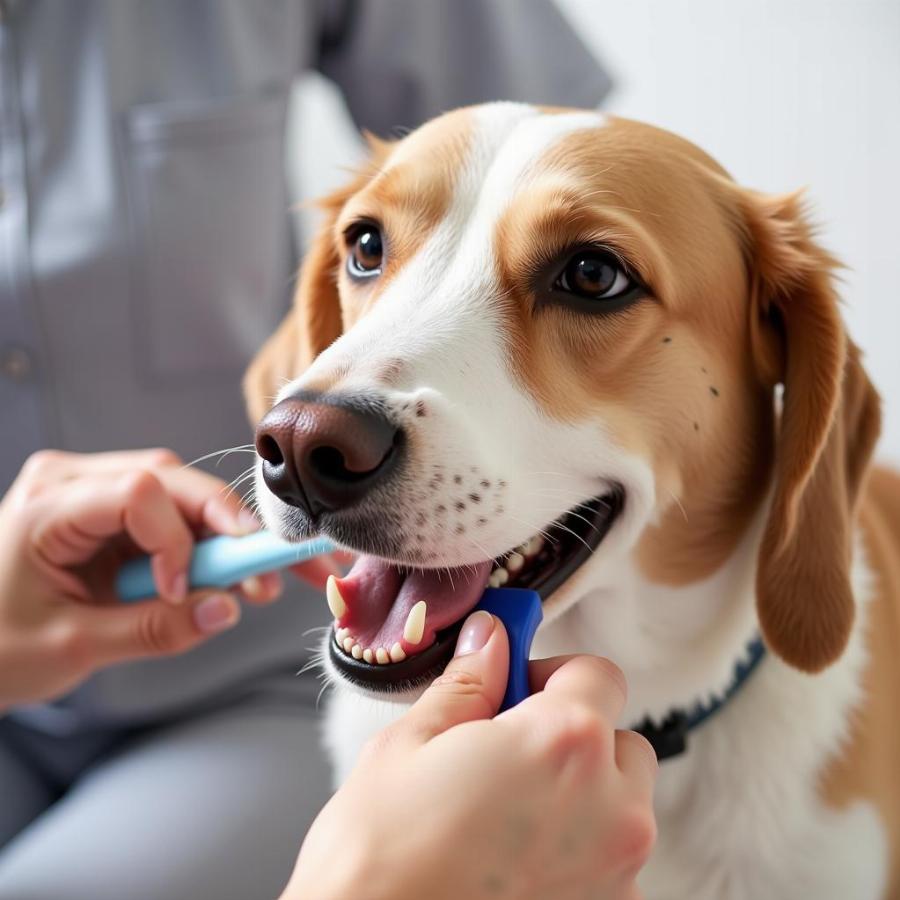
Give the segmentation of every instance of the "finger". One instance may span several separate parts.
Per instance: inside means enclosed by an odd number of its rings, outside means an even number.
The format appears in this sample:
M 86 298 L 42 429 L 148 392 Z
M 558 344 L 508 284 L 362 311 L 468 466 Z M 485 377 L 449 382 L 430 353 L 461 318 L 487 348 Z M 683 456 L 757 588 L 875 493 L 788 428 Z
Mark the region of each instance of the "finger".
M 636 732 L 627 730 L 618 730 L 615 736 L 615 758 L 617 766 L 633 790 L 642 798 L 651 798 L 658 775 L 659 766 L 656 754 L 648 740 Z
M 290 567 L 290 571 L 312 586 L 324 590 L 329 576 L 333 575 L 339 578 L 345 573 L 330 555 L 326 556 L 315 557 L 303 563 Z
M 505 691 L 508 674 L 509 648 L 506 632 L 500 620 L 486 612 L 480 611 L 470 615 L 461 629 L 454 658 L 450 661 L 443 674 L 434 681 L 406 715 L 394 727 L 400 733 L 421 744 L 457 725 L 470 721 L 490 718 L 497 713 Z
M 269 572 L 245 579 L 240 585 L 241 592 L 247 601 L 255 605 L 266 605 L 276 600 L 281 594 L 283 590 L 283 580 L 278 572 Z
M 125 532 L 137 546 L 150 556 L 154 582 L 160 595 L 175 602 L 183 600 L 187 593 L 187 570 L 193 546 L 193 537 L 176 504 L 155 474 L 145 470 L 122 475 L 111 481 L 106 478 L 82 478 L 58 490 L 34 532 L 34 546 L 51 565 L 65 567 L 87 562 L 111 539 Z
M 181 460 L 173 451 L 161 448 L 143 450 L 90 453 L 78 453 L 56 450 L 39 451 L 29 458 L 22 470 L 22 478 L 39 481 L 47 484 L 57 484 L 74 478 L 122 474 L 139 469 L 152 469 L 181 466 Z
M 543 694 L 554 697 L 562 695 L 578 700 L 602 715 L 607 722 L 614 724 L 622 713 L 627 697 L 627 687 L 624 675 L 617 665 L 606 658 L 586 655 L 534 661 L 530 667 L 532 683 L 539 686 Z
M 158 473 L 160 479 L 176 500 L 184 515 L 194 528 L 208 528 L 218 533 L 238 536 L 258 530 L 260 526 L 258 520 L 244 505 L 242 498 L 222 480 L 201 470 L 185 468 L 171 468 Z
M 210 637 L 233 627 L 240 620 L 240 606 L 233 594 L 204 592 L 191 595 L 186 603 L 176 607 L 159 600 L 148 601 L 140 604 L 116 606 L 73 606 L 73 610 L 85 650 L 91 657 L 91 668 L 97 668 L 133 659 L 175 655 L 191 649 Z

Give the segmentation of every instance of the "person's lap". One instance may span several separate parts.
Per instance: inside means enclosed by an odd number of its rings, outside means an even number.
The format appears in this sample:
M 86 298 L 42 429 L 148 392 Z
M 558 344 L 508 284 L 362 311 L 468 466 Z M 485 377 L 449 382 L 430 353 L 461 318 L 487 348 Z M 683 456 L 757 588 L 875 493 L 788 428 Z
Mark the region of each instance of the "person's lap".
M 50 799 L 20 760 L 0 750 L 0 797 L 18 796 L 17 807 L 6 818 L 11 824 L 17 814 L 25 828 L 0 851 L 0 900 L 121 900 L 124 896 L 132 900 L 273 900 L 286 882 L 306 829 L 330 793 L 330 776 L 320 748 L 316 713 L 310 708 L 266 697 L 147 734 L 87 770 L 61 799 L 35 817 L 35 808 Z

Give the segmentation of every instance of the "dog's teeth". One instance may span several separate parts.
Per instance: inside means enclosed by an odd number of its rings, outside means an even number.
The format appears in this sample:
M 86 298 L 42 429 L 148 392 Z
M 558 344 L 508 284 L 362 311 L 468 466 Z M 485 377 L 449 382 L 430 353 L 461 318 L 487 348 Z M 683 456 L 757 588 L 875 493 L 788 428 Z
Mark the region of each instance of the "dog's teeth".
M 544 544 L 544 538 L 539 535 L 535 535 L 526 543 L 524 552 L 526 556 L 533 556 L 540 552 Z
M 375 656 L 378 664 L 382 665 L 387 664 L 390 660 L 388 653 L 383 647 L 378 647 L 375 652 Z
M 349 628 L 344 627 L 337 630 L 336 633 L 336 640 L 338 644 L 342 644 L 345 638 L 349 636 L 350 632 Z
M 351 655 L 356 659 L 361 659 L 363 655 L 363 651 L 361 647 L 358 643 L 354 643 L 351 649 Z
M 369 664 L 373 664 L 375 659 L 375 655 L 371 648 L 367 648 L 363 650 L 363 658 L 365 662 Z
M 425 601 L 418 601 L 410 610 L 405 625 L 403 633 L 403 637 L 409 644 L 416 645 L 420 643 L 423 637 L 427 607 Z
M 406 654 L 399 642 L 395 642 L 391 648 L 389 653 L 391 661 L 395 663 L 401 662 L 406 659 Z
M 347 613 L 347 606 L 340 592 L 335 576 L 329 574 L 326 584 L 326 599 L 330 610 L 335 619 L 340 619 Z
M 500 567 L 494 570 L 491 574 L 488 583 L 490 587 L 499 587 L 508 582 L 509 578 L 509 574 L 505 568 Z
M 343 648 L 345 652 L 350 653 L 355 643 L 353 636 L 348 636 L 343 639 L 342 644 Z
M 523 555 L 517 552 L 512 552 L 505 561 L 505 567 L 509 573 L 513 574 L 519 571 L 523 566 L 525 561 Z

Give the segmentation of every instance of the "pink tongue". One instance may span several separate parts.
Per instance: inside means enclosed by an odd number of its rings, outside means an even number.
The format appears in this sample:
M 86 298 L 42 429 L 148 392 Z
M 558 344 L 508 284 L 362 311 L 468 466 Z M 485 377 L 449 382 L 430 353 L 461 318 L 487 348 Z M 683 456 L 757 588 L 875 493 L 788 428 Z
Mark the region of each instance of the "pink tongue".
M 399 642 L 407 656 L 422 651 L 434 642 L 436 633 L 461 619 L 476 605 L 484 590 L 491 565 L 490 561 L 449 570 L 415 570 L 408 573 L 401 572 L 397 567 L 375 557 L 361 556 L 346 577 L 337 581 L 348 611 L 337 622 L 338 627 L 347 628 L 363 649 L 370 648 L 374 651 L 381 647 L 388 651 Z M 410 609 L 421 600 L 427 604 L 424 632 L 421 641 L 412 645 L 402 636 Z

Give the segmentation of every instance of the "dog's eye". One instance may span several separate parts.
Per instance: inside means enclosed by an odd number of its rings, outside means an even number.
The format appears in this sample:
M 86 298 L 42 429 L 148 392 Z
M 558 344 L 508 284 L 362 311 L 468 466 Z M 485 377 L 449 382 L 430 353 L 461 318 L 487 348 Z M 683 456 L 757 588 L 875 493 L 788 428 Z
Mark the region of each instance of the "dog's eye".
M 360 278 L 374 276 L 381 272 L 384 252 L 381 234 L 378 228 L 373 225 L 362 225 L 349 235 L 350 249 L 347 264 L 348 271 L 352 276 Z
M 577 253 L 569 260 L 554 284 L 555 288 L 587 299 L 599 301 L 618 298 L 630 291 L 636 285 L 615 257 L 611 254 L 596 250 L 585 250 Z

